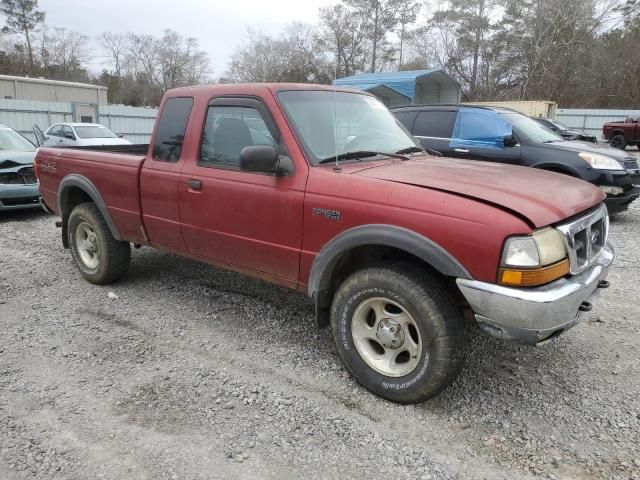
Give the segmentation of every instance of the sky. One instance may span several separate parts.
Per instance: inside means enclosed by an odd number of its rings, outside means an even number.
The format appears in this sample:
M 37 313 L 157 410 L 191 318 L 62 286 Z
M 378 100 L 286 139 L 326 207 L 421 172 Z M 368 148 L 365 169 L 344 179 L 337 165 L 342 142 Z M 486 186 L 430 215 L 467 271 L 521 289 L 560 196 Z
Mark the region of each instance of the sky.
M 247 27 L 252 27 L 268 34 L 278 34 L 287 23 L 294 21 L 316 23 L 318 8 L 336 3 L 336 0 L 152 0 L 39 0 L 40 9 L 46 12 L 46 24 L 53 27 L 62 27 L 82 33 L 93 39 L 103 31 L 160 35 L 165 28 L 170 28 L 185 36 L 197 37 L 202 48 L 208 52 L 213 70 L 212 77 L 216 78 L 223 75 L 227 69 L 230 55 L 246 35 Z M 91 61 L 92 69 L 100 70 L 103 59 L 95 58 Z M 100 55 L 97 46 L 94 54 Z

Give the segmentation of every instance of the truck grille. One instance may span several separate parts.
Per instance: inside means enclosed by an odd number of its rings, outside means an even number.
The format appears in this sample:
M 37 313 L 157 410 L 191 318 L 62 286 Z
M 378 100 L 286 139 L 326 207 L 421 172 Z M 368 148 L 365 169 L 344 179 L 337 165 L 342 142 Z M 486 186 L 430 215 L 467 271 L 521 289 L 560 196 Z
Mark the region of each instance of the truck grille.
M 629 159 L 625 159 L 624 162 L 624 168 L 627 170 L 638 170 L 639 166 L 637 161 L 634 157 Z
M 0 173 L 0 184 L 21 185 L 29 184 L 33 184 L 37 183 L 33 167 L 26 167 L 21 169 L 16 172 Z
M 608 214 L 605 205 L 600 205 L 597 209 L 577 219 L 559 226 L 557 228 L 563 235 L 570 262 L 570 274 L 577 274 L 583 271 L 592 265 L 605 248 L 608 234 L 609 222 Z

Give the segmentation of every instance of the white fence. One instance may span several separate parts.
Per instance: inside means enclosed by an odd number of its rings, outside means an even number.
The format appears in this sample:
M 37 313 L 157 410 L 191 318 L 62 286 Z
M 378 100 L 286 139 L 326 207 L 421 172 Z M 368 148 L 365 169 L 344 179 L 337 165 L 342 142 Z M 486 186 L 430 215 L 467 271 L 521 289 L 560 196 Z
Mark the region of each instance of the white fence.
M 32 128 L 34 123 L 44 130 L 54 123 L 74 121 L 74 107 L 72 103 L 30 101 L 7 99 L 0 99 L 0 124 L 6 124 L 33 140 Z M 150 138 L 158 111 L 157 109 L 116 105 L 97 105 L 97 121 L 117 133 L 122 135 L 134 143 L 148 143 Z M 607 122 L 623 120 L 628 117 L 640 117 L 640 110 L 567 109 L 558 108 L 556 112 L 556 118 L 572 129 L 581 131 L 595 135 L 598 139 L 602 139 L 602 125 Z
M 98 108 L 98 122 L 106 126 L 115 132 L 122 135 L 134 143 L 149 143 L 158 111 L 157 109 L 126 106 L 118 105 L 100 105 Z
M 629 117 L 640 117 L 640 110 L 615 110 L 593 109 L 562 109 L 558 108 L 556 112 L 556 119 L 560 121 L 572 129 L 595 135 L 598 140 L 602 140 L 602 127 L 604 123 L 616 121 L 621 121 Z
M 0 123 L 12 127 L 30 139 L 34 141 L 33 124 L 37 125 L 43 130 L 55 123 L 74 121 L 74 105 L 69 102 L 42 102 L 7 99 L 0 99 Z M 97 110 L 97 122 L 103 124 L 134 143 L 148 143 L 152 132 L 158 109 L 112 105 L 98 105 Z

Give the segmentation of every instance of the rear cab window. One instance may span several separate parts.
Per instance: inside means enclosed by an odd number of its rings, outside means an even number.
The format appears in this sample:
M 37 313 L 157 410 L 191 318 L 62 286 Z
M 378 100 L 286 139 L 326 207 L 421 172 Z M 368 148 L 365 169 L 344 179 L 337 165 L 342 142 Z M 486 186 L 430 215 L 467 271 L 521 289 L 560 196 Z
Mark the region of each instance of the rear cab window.
M 180 160 L 185 133 L 194 101 L 192 97 L 175 97 L 167 100 L 164 105 L 159 119 L 152 152 L 152 158 L 157 161 L 176 162 Z

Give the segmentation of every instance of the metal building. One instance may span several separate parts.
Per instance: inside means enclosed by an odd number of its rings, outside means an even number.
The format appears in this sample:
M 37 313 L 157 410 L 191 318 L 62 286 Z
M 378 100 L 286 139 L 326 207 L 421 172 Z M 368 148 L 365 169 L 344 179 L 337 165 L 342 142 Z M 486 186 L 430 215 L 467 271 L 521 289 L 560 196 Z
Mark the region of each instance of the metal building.
M 107 105 L 107 87 L 89 84 L 34 78 L 0 75 L 0 99 L 13 100 L 23 100 L 28 101 L 70 103 L 72 107 L 72 121 L 95 122 L 98 117 L 98 105 Z
M 411 104 L 423 104 L 456 103 L 460 102 L 461 90 L 460 84 L 452 77 L 443 70 L 416 70 L 411 71 L 369 73 L 359 74 L 338 79 L 333 82 L 335 85 L 367 91 L 377 96 L 389 107 Z

